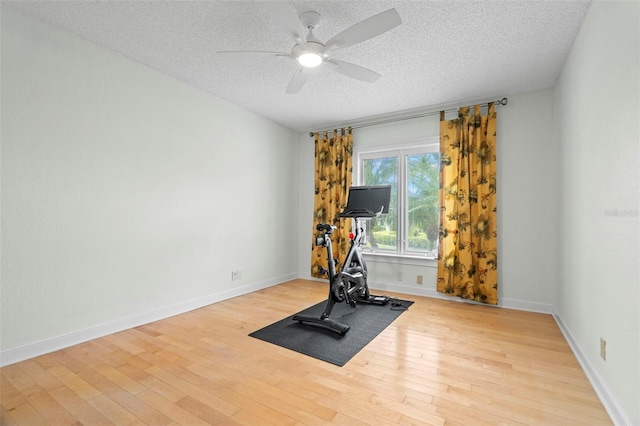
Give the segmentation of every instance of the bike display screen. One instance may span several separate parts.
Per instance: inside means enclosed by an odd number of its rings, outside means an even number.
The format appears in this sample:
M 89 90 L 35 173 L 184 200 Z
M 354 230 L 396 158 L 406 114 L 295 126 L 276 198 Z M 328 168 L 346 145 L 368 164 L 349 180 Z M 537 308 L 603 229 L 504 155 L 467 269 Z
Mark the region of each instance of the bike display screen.
M 347 205 L 344 210 L 341 216 L 350 216 L 360 214 L 369 213 L 365 216 L 372 216 L 380 214 L 388 213 L 389 207 L 391 189 L 391 185 L 377 185 L 373 186 L 354 186 L 350 187 Z

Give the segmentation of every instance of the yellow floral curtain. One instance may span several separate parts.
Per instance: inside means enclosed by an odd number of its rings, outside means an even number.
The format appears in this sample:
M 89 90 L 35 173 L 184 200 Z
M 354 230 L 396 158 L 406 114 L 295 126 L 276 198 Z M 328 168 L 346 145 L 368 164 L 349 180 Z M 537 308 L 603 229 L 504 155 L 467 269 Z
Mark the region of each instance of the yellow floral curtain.
M 328 223 L 337 227 L 332 236 L 332 245 L 334 257 L 343 262 L 349 249 L 349 236 L 351 225 L 351 219 L 339 219 L 338 214 L 342 212 L 347 202 L 349 188 L 352 182 L 352 165 L 353 143 L 352 130 L 348 129 L 335 130 L 330 138 L 327 132 L 315 134 L 315 192 L 311 268 L 311 276 L 321 278 L 327 277 L 319 272 L 321 267 L 328 269 L 326 252 L 324 247 L 315 247 L 315 241 L 317 234 L 316 225 L 320 223 Z
M 437 280 L 437 292 L 494 305 L 498 303 L 497 280 L 496 141 L 496 116 L 494 103 L 489 103 L 487 115 L 481 115 L 481 107 L 477 104 L 471 112 L 469 107 L 460 108 L 458 118 L 446 121 L 441 111 L 440 130 L 440 151 L 441 161 L 439 198 L 441 208 Z

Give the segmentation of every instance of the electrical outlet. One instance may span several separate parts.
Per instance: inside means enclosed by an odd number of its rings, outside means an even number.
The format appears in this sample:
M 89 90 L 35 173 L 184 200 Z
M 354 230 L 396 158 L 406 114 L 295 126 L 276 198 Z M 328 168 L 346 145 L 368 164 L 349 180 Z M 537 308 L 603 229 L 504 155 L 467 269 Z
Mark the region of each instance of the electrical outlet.
M 423 276 L 421 275 L 417 275 L 416 283 L 420 285 L 423 284 Z
M 399 281 L 403 281 L 403 272 L 398 272 L 397 275 L 397 280 Z
M 606 361 L 606 340 L 605 340 L 602 338 L 600 338 L 600 355 L 602 359 Z

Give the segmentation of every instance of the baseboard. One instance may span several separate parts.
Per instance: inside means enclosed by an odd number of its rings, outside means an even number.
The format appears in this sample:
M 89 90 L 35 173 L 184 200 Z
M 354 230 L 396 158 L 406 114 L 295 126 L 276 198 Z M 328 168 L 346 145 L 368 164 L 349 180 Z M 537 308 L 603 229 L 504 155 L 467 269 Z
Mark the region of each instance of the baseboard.
M 615 426 L 631 425 L 631 422 L 613 394 L 575 338 L 566 324 L 558 313 L 554 311 L 553 316 L 571 349 L 581 366 L 593 388 L 611 418 Z
M 450 297 L 438 292 L 434 289 L 424 288 L 417 288 L 414 286 L 390 285 L 382 283 L 374 283 L 372 282 L 368 284 L 372 290 L 387 291 L 392 291 L 401 293 L 440 299 L 464 303 L 476 303 L 478 302 L 464 300 L 458 297 Z M 503 308 L 533 312 L 548 314 L 554 314 L 554 310 L 553 305 L 532 302 L 528 302 L 515 299 L 505 298 L 501 298 L 497 306 Z M 493 305 L 480 304 L 484 306 L 491 306 Z
M 77 331 L 6 350 L 0 352 L 0 367 L 5 366 L 42 355 L 114 333 L 191 311 L 221 301 L 246 294 L 266 288 L 297 278 L 297 273 L 250 284 L 182 302 L 152 311 L 113 321 Z

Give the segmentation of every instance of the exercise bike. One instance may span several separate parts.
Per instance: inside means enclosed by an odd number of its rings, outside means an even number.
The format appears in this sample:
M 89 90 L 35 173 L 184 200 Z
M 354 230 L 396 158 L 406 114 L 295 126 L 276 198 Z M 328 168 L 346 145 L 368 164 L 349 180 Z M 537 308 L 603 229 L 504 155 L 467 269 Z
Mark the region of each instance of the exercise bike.
M 370 293 L 367 282 L 367 267 L 361 253 L 361 248 L 365 243 L 365 233 L 360 223 L 363 219 L 375 217 L 382 213 L 387 213 L 390 195 L 390 185 L 380 186 L 351 187 L 347 207 L 338 217 L 355 219 L 355 235 L 351 235 L 350 242 L 350 249 L 340 271 L 336 270 L 338 260 L 333 258 L 331 236 L 336 227 L 329 224 L 318 224 L 315 229 L 323 234 L 316 239 L 316 246 L 324 246 L 326 250 L 328 263 L 328 270 L 321 267 L 321 272 L 328 275 L 329 285 L 329 293 L 323 313 L 318 317 L 297 314 L 293 317 L 294 321 L 304 324 L 319 326 L 343 335 L 349 331 L 349 326 L 334 320 L 330 316 L 335 303 L 345 302 L 354 308 L 359 303 L 385 305 L 390 301 L 390 296 L 377 296 Z M 368 208 L 373 206 L 376 210 Z

